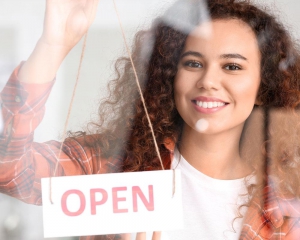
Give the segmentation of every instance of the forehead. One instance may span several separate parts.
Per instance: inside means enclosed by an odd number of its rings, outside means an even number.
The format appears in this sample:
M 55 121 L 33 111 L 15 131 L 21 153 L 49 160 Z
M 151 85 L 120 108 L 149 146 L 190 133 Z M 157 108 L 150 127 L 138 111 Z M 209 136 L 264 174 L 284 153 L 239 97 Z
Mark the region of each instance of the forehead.
M 202 24 L 197 27 L 191 32 L 186 41 L 185 46 L 185 51 L 198 51 L 205 55 L 212 55 L 214 54 L 219 55 L 229 53 L 237 53 L 245 55 L 249 57 L 260 58 L 260 53 L 256 36 L 250 26 L 240 20 L 234 19 L 227 20 L 216 20 L 206 23 Z

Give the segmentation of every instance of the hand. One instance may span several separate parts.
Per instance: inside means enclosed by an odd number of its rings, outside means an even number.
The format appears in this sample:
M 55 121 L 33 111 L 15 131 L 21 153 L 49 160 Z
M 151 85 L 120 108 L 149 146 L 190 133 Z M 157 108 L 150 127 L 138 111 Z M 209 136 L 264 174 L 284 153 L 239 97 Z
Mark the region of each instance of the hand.
M 47 0 L 46 5 L 46 9 L 43 33 L 34 50 L 19 72 L 19 79 L 21 82 L 34 83 L 43 83 L 51 81 L 55 77 L 56 73 L 62 62 L 72 48 L 77 44 L 87 31 L 94 19 L 96 14 L 98 2 L 100 0 Z
M 95 17 L 99 0 L 46 0 L 46 10 L 44 24 L 44 29 L 43 34 L 40 40 L 45 44 L 52 46 L 60 47 L 65 49 L 68 51 L 70 50 L 77 44 L 87 31 L 93 21 Z
M 145 232 L 141 232 L 136 234 L 136 238 L 135 240 L 149 240 L 147 239 L 146 238 L 146 234 Z M 161 232 L 153 232 L 152 239 L 153 240 L 160 240 L 161 238 Z M 132 240 L 134 239 L 131 239 L 131 234 L 121 234 L 122 238 L 120 239 L 125 240 Z

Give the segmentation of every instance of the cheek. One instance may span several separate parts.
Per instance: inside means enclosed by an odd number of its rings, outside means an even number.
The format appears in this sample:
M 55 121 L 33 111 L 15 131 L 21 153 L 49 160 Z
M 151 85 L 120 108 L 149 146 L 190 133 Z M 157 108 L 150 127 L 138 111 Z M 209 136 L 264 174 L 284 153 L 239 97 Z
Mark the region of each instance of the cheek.
M 183 102 L 179 100 L 182 99 L 183 94 L 182 93 L 180 90 L 179 86 L 176 84 L 174 84 L 174 97 L 175 105 L 178 111 L 178 108 L 180 108 L 180 103 Z
M 181 81 L 180 74 L 178 74 L 175 79 L 174 82 L 174 96 L 176 107 L 178 103 L 178 102 L 182 97 L 184 94 L 184 87 L 185 87 L 182 80 Z
M 184 84 L 188 81 L 183 81 L 183 79 L 178 76 L 175 78 L 174 85 L 174 94 L 175 106 L 180 115 L 182 116 L 183 110 L 186 109 L 186 101 L 185 101 L 187 94 L 188 90 L 186 84 Z
M 174 94 L 175 100 L 176 98 L 178 99 L 187 96 L 195 87 L 194 80 L 195 82 L 193 75 L 182 72 L 179 70 L 175 78 L 174 83 Z
M 258 90 L 260 82 L 260 78 L 250 78 L 242 83 L 236 84 L 236 92 L 237 96 L 236 101 L 237 112 L 239 117 L 245 121 L 249 116 L 253 110 L 254 105 L 256 101 L 257 95 Z
M 236 84 L 235 88 L 236 92 L 236 93 L 242 101 L 240 102 L 247 103 L 253 105 L 255 102 L 257 95 L 260 83 L 260 78 L 258 77 L 250 78 L 250 77 L 246 80 L 248 81 L 240 81 L 240 83 Z

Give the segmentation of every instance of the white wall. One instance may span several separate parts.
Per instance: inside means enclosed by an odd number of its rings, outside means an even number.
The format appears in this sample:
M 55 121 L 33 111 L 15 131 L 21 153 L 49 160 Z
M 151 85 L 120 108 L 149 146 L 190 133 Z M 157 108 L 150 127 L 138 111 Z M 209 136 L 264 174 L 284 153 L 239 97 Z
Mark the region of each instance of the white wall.
M 105 87 L 112 74 L 112 66 L 114 59 L 125 53 L 123 41 L 111 0 L 100 0 L 96 21 L 91 28 L 88 39 L 86 52 L 79 84 L 68 129 L 77 130 L 89 120 L 92 113 L 96 112 L 98 99 L 105 95 Z M 0 0 L 0 90 L 13 69 L 21 60 L 26 60 L 33 48 L 42 31 L 45 0 Z M 57 139 L 61 136 L 72 91 L 75 81 L 80 57 L 81 45 L 80 43 L 68 56 L 57 75 L 57 81 L 47 105 L 47 111 L 45 119 L 36 132 L 36 141 L 45 141 L 51 139 Z M 0 194 L 0 239 L 22 239 L 27 240 L 42 239 L 42 218 L 40 208 L 24 204 Z M 135 32 L 149 25 L 153 17 L 160 14 L 173 0 L 117 0 L 120 14 L 128 39 L 132 39 Z M 300 2 L 296 0 L 265 0 L 265 2 L 277 10 L 284 22 L 288 24 L 295 38 L 300 38 Z

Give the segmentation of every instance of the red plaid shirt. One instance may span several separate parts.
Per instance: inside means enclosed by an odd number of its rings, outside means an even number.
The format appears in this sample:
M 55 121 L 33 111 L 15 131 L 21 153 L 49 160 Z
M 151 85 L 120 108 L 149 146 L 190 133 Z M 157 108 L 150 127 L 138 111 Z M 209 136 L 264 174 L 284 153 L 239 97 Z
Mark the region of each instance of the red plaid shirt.
M 74 139 L 68 138 L 63 143 L 55 141 L 51 141 L 43 143 L 33 143 L 33 132 L 42 120 L 45 109 L 44 105 L 50 93 L 54 81 L 46 84 L 30 84 L 20 83 L 17 78 L 18 69 L 16 69 L 3 90 L 1 94 L 4 129 L 0 138 L 0 192 L 4 193 L 17 198 L 25 202 L 39 205 L 42 204 L 41 195 L 41 187 L 40 178 L 53 176 L 56 163 L 59 162 L 58 166 L 57 175 L 69 175 L 96 174 L 114 172 L 119 172 L 119 159 L 101 159 L 96 161 L 96 153 L 90 148 L 84 146 L 82 138 Z M 278 195 L 273 189 L 271 184 L 264 189 L 263 206 L 261 206 L 258 198 L 252 199 L 250 206 L 245 217 L 241 234 L 240 239 L 300 239 L 300 203 L 299 199 L 293 198 L 288 199 Z M 121 239 L 121 235 L 107 235 L 105 236 L 95 236 L 81 237 L 81 239 L 90 240 Z M 170 151 L 170 156 L 164 162 L 170 162 L 175 144 L 171 142 L 166 142 L 166 146 Z M 62 143 L 62 150 L 62 154 L 58 155 Z

